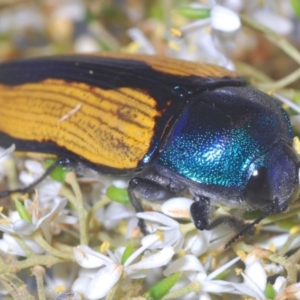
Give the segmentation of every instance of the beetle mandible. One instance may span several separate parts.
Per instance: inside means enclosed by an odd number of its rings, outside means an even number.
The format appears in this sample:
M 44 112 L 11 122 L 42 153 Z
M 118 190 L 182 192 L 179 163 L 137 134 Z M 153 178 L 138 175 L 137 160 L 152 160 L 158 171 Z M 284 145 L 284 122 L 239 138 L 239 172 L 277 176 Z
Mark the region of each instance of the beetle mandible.
M 274 214 L 286 210 L 297 189 L 298 177 L 298 159 L 292 148 L 292 132 L 289 118 L 278 103 L 269 96 L 246 84 L 244 79 L 231 72 L 216 66 L 183 61 L 168 58 L 119 54 L 103 54 L 99 55 L 72 55 L 37 58 L 1 63 L 0 68 L 0 146 L 5 147 L 15 144 L 17 151 L 50 153 L 76 161 L 105 174 L 129 176 L 130 180 L 128 190 L 131 201 L 137 211 L 143 211 L 139 198 L 162 202 L 187 190 L 195 201 L 191 207 L 191 215 L 196 227 L 201 230 L 208 230 L 220 223 L 222 219 L 210 221 L 210 205 L 222 205 L 249 210 L 258 209 L 267 214 Z M 80 103 L 79 110 L 58 126 L 56 121 Z

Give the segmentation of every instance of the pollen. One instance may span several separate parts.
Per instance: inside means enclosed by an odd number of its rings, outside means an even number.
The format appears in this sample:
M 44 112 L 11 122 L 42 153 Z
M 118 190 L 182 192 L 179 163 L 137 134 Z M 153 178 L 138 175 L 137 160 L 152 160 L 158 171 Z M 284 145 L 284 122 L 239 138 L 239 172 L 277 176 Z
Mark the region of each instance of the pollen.
M 164 237 L 164 233 L 162 231 L 158 230 L 156 233 L 156 234 L 160 241 L 163 241 Z
M 241 275 L 241 274 L 243 271 L 243 269 L 239 268 L 235 268 L 235 271 L 236 275 Z
M 268 249 L 270 251 L 274 253 L 276 252 L 276 247 L 274 243 L 270 243 Z
M 291 228 L 289 231 L 290 234 L 294 234 L 298 232 L 299 232 L 300 228 L 300 225 L 296 225 L 292 227 Z
M 65 287 L 61 285 L 57 285 L 54 289 L 55 293 L 62 293 L 66 291 L 66 288 Z
M 107 249 L 109 249 L 110 245 L 111 244 L 107 241 L 105 241 L 101 244 L 100 248 L 100 252 L 102 253 L 106 253 Z
M 246 257 L 246 253 L 243 251 L 237 251 L 236 255 L 237 254 L 239 256 L 242 261 L 244 261 Z

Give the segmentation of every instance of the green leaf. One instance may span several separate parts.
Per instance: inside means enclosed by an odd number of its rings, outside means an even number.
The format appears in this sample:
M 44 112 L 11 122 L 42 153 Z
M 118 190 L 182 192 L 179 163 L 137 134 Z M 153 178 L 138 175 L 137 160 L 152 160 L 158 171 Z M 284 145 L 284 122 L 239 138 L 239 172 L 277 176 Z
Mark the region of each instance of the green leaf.
M 22 203 L 17 199 L 15 199 L 15 203 L 16 209 L 21 219 L 25 220 L 29 222 L 32 222 L 31 218 L 28 212 Z
M 230 272 L 229 268 L 228 270 L 225 270 L 213 278 L 215 280 L 219 280 L 223 279 L 226 275 L 230 273 Z
M 270 283 L 268 283 L 265 289 L 264 293 L 267 299 L 274 299 L 276 296 L 276 292 L 273 287 Z
M 64 183 L 65 182 L 65 178 L 66 174 L 70 171 L 70 168 L 63 166 L 59 165 L 50 173 L 50 177 L 55 180 L 59 182 Z M 47 168 L 49 168 L 52 164 L 56 162 L 56 160 L 54 159 L 46 159 L 44 163 L 44 167 Z
M 176 10 L 175 12 L 185 17 L 192 19 L 202 19 L 209 18 L 211 10 L 210 9 L 185 7 L 177 9 Z
M 295 13 L 295 14 L 300 21 L 300 1 L 298 0 L 291 0 L 290 3 L 291 1 L 291 6 L 292 6 Z
M 277 223 L 275 224 L 282 228 L 286 230 L 289 230 L 296 225 L 296 224 L 295 220 L 291 219 L 292 218 L 288 218 L 286 219 L 275 222 Z
M 130 204 L 130 202 L 127 190 L 122 188 L 118 188 L 114 186 L 111 186 L 107 188 L 106 193 L 107 197 L 111 199 L 113 201 L 124 204 Z
M 262 212 L 257 210 L 253 211 L 249 211 L 244 213 L 243 215 L 243 219 L 248 220 L 253 220 L 259 218 L 262 214 Z
M 130 242 L 125 249 L 122 255 L 121 260 L 121 261 L 122 266 L 133 253 L 134 251 L 134 246 L 132 242 Z
M 143 296 L 148 300 L 158 300 L 165 296 L 169 291 L 177 282 L 180 278 L 182 274 L 182 272 L 178 272 L 173 274 L 168 277 L 163 279 L 159 282 L 150 288 Z

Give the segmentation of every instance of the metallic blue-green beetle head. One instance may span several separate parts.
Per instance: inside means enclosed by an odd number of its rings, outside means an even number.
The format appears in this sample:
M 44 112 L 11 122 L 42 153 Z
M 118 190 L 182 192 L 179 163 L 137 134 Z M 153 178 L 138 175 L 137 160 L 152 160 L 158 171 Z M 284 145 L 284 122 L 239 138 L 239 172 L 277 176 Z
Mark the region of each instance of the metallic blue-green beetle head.
M 273 145 L 269 150 L 255 160 L 249 167 L 248 178 L 246 187 L 243 193 L 242 199 L 252 207 L 258 209 L 275 213 L 285 210 L 293 195 L 298 179 L 298 160 L 295 154 L 291 148 L 283 142 L 279 141 Z

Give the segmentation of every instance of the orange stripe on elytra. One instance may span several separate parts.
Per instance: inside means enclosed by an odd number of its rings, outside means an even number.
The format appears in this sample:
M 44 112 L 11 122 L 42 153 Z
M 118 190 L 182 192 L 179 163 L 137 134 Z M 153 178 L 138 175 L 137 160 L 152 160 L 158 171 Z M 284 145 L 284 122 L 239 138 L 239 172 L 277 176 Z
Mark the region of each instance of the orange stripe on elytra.
M 69 83 L 58 80 L 48 80 L 38 84 L 31 83 L 13 87 L 0 86 L 0 101 L 1 105 L 0 118 L 0 130 L 16 138 L 35 141 L 52 141 L 65 148 L 83 157 L 93 163 L 116 168 L 135 168 L 140 161 L 148 151 L 152 137 L 154 133 L 155 119 L 159 114 L 156 109 L 156 103 L 154 99 L 142 92 L 126 88 L 110 91 L 92 87 L 85 84 Z M 57 126 L 58 120 L 76 106 L 81 102 L 81 108 Z M 138 104 L 139 109 L 135 108 Z

